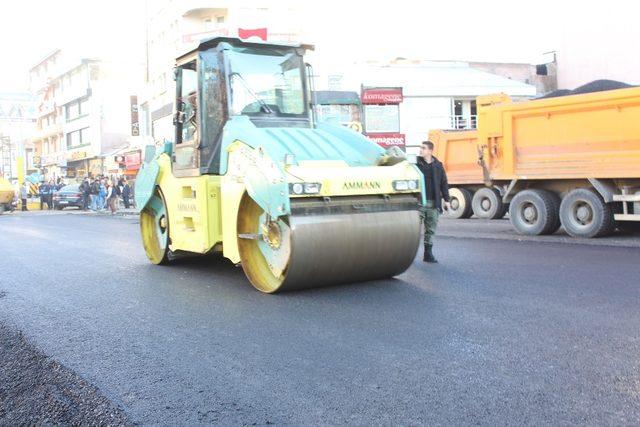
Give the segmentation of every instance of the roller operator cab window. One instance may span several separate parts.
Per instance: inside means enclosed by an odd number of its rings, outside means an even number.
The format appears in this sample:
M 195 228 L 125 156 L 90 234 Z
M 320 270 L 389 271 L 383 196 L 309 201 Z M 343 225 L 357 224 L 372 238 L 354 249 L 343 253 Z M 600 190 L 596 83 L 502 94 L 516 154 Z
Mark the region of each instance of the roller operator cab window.
M 193 141 L 197 136 L 197 78 L 196 65 L 195 61 L 182 67 L 181 84 L 181 92 L 179 100 L 181 103 L 181 109 L 184 113 L 184 121 L 182 124 L 182 133 L 181 142 Z
M 227 51 L 229 66 L 229 78 L 231 93 L 231 115 L 241 115 L 271 117 L 306 117 L 307 113 L 304 96 L 303 76 L 304 70 L 301 57 L 292 49 L 257 50 L 249 48 L 238 48 Z

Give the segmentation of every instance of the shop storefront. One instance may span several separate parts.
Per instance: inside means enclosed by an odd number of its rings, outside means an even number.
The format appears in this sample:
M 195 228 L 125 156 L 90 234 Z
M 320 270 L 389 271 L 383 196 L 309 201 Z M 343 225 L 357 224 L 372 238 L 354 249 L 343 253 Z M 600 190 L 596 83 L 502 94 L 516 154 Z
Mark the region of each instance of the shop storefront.
M 75 151 L 67 154 L 67 160 L 66 174 L 67 178 L 72 178 L 95 177 L 104 173 L 103 166 L 103 159 L 99 157 L 91 156 L 85 151 Z
M 67 160 L 65 157 L 65 153 L 61 152 L 58 152 L 42 156 L 41 160 L 42 164 L 42 171 L 46 179 L 53 179 L 54 181 L 60 178 L 65 178 L 67 175 Z

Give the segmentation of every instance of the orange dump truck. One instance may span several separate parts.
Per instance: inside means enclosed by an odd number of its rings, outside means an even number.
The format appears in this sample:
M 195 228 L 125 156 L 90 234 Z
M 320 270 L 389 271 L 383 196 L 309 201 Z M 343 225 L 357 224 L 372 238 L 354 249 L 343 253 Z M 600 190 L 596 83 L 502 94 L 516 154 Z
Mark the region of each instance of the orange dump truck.
M 499 218 L 509 212 L 510 221 L 520 233 L 534 235 L 555 233 L 561 224 L 570 235 L 578 237 L 596 237 L 608 234 L 618 227 L 640 225 L 640 86 L 622 89 L 518 102 L 514 102 L 505 94 L 478 97 L 478 131 L 432 131 L 429 136 L 436 146 L 436 156 L 445 164 L 451 188 L 452 216 L 459 218 L 469 217 L 472 213 L 481 218 Z

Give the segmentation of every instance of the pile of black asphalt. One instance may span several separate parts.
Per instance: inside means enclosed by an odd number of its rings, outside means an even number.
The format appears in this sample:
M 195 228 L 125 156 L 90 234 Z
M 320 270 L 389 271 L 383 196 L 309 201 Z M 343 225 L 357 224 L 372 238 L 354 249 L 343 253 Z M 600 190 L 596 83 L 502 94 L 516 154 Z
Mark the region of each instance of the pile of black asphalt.
M 22 333 L 0 323 L 0 425 L 84 425 L 119 426 L 132 424 L 120 408 L 101 394 L 99 390 L 70 370 L 45 355 L 31 344 Z
M 578 87 L 572 90 L 566 89 L 560 89 L 550 92 L 536 99 L 542 99 L 560 97 L 564 96 L 590 93 L 620 89 L 629 88 L 634 86 L 626 83 L 613 80 L 603 79 L 595 80 Z

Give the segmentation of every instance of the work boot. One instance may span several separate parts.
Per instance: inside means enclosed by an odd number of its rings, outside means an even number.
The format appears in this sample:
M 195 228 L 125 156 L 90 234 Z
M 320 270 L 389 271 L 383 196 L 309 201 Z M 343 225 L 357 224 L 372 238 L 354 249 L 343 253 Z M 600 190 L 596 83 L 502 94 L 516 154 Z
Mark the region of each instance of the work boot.
M 431 244 L 425 244 L 424 247 L 424 256 L 423 261 L 425 262 L 432 263 L 436 263 L 438 262 L 436 258 L 434 257 L 432 249 L 433 249 L 433 245 Z

